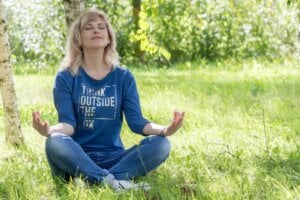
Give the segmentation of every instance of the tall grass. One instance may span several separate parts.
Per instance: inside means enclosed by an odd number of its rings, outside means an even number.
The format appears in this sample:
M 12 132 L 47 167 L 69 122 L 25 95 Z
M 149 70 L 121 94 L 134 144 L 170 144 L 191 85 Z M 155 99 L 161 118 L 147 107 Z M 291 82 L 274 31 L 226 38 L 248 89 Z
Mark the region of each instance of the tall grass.
M 4 144 L 4 130 L 3 123 L 0 124 L 0 198 L 5 199 L 273 199 L 295 199 L 300 198 L 300 70 L 298 62 L 276 63 L 259 63 L 255 62 L 239 63 L 226 63 L 228 64 L 205 65 L 193 63 L 186 63 L 183 70 L 179 65 L 174 69 L 133 69 L 138 84 L 144 116 L 153 121 L 164 124 L 168 124 L 175 109 L 186 111 L 185 123 L 182 129 L 176 134 L 170 138 L 173 149 L 169 158 L 162 166 L 141 180 L 151 183 L 152 189 L 148 194 L 141 191 L 132 191 L 122 194 L 116 194 L 108 188 L 96 186 L 86 188 L 60 182 L 53 183 L 44 153 L 44 138 L 38 135 L 31 127 L 31 111 L 36 110 L 41 110 L 45 118 L 53 124 L 57 120 L 51 97 L 53 76 L 45 75 L 15 76 L 16 85 L 26 146 L 21 149 L 14 149 Z M 138 142 L 142 137 L 131 133 L 125 124 L 122 136 L 124 143 L 128 147 Z M 4 111 L 0 110 L 1 118 Z

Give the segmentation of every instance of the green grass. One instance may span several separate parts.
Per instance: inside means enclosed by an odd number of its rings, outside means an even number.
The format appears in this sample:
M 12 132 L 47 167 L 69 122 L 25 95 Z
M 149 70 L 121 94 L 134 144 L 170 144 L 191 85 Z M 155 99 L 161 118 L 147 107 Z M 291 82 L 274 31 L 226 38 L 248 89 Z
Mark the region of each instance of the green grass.
M 138 84 L 144 116 L 158 123 L 167 124 L 171 120 L 172 112 L 176 109 L 185 111 L 186 115 L 183 128 L 176 134 L 169 138 L 173 149 L 169 158 L 162 166 L 141 180 L 151 183 L 152 190 L 146 194 L 140 191 L 133 191 L 123 194 L 116 194 L 108 188 L 95 186 L 88 188 L 75 187 L 71 184 L 64 184 L 60 182 L 56 185 L 52 180 L 44 153 L 44 138 L 37 134 L 31 127 L 31 111 L 36 110 L 42 111 L 44 118 L 54 124 L 57 120 L 55 110 L 52 103 L 52 91 L 53 75 L 31 75 L 25 76 L 19 75 L 15 77 L 16 86 L 26 147 L 19 149 L 15 149 L 4 144 L 4 125 L 0 122 L 0 199 L 271 199 L 300 199 L 300 68 L 299 62 L 265 63 L 249 62 L 243 63 L 229 63 L 204 66 L 196 63 L 185 63 L 185 67 L 179 66 L 173 69 L 133 69 Z M 127 147 L 137 143 L 142 137 L 131 133 L 125 124 L 122 136 Z M 2 120 L 3 112 L 1 108 L 0 115 Z

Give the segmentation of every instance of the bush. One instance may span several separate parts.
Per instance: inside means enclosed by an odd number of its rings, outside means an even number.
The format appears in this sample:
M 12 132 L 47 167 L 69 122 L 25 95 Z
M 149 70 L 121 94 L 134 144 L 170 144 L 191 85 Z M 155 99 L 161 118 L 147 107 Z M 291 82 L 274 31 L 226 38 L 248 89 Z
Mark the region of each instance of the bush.
M 215 0 L 211 1 L 204 0 L 194 1 L 166 0 L 159 6 L 159 16 L 154 19 L 150 17 L 153 28 L 151 34 L 155 39 L 171 53 L 173 61 L 184 61 L 198 59 L 216 60 L 225 59 L 232 57 L 240 59 L 251 57 L 264 57 L 270 59 L 291 55 L 296 52 L 297 42 L 297 38 L 299 22 L 297 16 L 299 9 L 292 3 L 288 6 L 287 1 L 259 1 L 255 0 L 243 1 L 219 1 Z
M 177 0 L 143 0 L 139 26 L 134 25 L 131 1 L 112 1 L 86 0 L 86 7 L 97 7 L 107 12 L 116 32 L 118 43 L 117 49 L 122 59 L 122 63 L 128 65 L 133 63 L 154 64 L 158 65 L 177 62 L 185 62 L 195 60 L 206 60 L 211 61 L 229 59 L 238 59 L 263 57 L 270 60 L 292 56 L 297 52 L 297 45 L 299 22 L 299 6 L 296 1 L 288 0 L 281 0 L 277 1 L 269 0 L 262 1 L 258 0 L 238 1 L 224 0 L 226 1 L 210 0 L 185 1 Z M 9 1 L 5 1 L 9 23 L 9 27 L 12 56 L 18 63 L 23 63 L 34 68 L 47 68 L 51 66 L 57 66 L 63 55 L 66 38 L 66 30 L 63 3 L 57 0 L 30 1 L 19 0 L 17 5 Z M 144 53 L 138 56 L 136 50 L 136 45 L 140 45 Z M 170 52 L 171 62 L 167 61 Z

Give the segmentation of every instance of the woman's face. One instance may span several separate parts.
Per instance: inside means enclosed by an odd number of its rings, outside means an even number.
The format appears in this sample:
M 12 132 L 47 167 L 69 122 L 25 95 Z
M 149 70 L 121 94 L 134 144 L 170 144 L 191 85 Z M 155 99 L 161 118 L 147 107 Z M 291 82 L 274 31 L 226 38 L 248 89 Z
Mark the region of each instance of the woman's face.
M 89 49 L 104 48 L 110 43 L 108 31 L 105 21 L 101 18 L 100 17 L 96 17 L 95 20 L 91 21 L 84 25 L 83 29 L 81 33 L 81 37 L 82 45 L 83 49 Z

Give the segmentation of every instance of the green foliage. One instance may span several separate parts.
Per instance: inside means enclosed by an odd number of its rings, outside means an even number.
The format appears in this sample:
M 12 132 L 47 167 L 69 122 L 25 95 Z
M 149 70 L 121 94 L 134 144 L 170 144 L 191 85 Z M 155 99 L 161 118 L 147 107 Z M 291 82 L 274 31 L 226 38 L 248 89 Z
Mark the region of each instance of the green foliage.
M 16 88 L 19 101 L 22 122 L 27 149 L 16 150 L 4 145 L 4 136 L 3 127 L 0 122 L 0 196 L 5 199 L 188 199 L 297 199 L 300 194 L 300 131 L 299 123 L 300 113 L 300 86 L 299 61 L 271 63 L 254 61 L 242 62 L 232 62 L 208 64 L 204 62 L 196 63 L 188 63 L 183 66 L 175 66 L 171 69 L 156 69 L 148 70 L 136 68 L 132 69 L 138 84 L 144 116 L 153 121 L 164 124 L 169 124 L 174 109 L 184 110 L 186 114 L 183 128 L 173 136 L 169 137 L 172 144 L 172 151 L 168 160 L 161 167 L 140 180 L 148 182 L 152 187 L 151 192 L 132 191 L 122 194 L 116 194 L 108 188 L 96 186 L 88 188 L 76 187 L 71 183 L 53 182 L 50 173 L 45 156 L 44 149 L 45 138 L 38 135 L 31 127 L 31 111 L 36 110 L 42 111 L 44 119 L 48 120 L 51 124 L 56 123 L 57 119 L 51 98 L 53 77 L 44 75 L 30 76 L 16 76 Z M 126 148 L 136 143 L 142 138 L 131 132 L 125 124 L 122 135 Z M 0 107 L 0 117 L 3 112 Z
M 240 1 L 226 0 L 222 1 L 212 0 L 185 1 L 177 0 L 149 0 L 141 1 L 141 10 L 137 27 L 134 20 L 132 1 L 96 0 L 85 0 L 86 8 L 95 7 L 105 10 L 108 14 L 116 32 L 118 43 L 117 48 L 121 56 L 123 64 L 128 65 L 133 63 L 152 64 L 159 65 L 199 60 L 210 61 L 232 59 L 241 60 L 247 58 L 256 58 L 260 57 L 271 60 L 295 56 L 299 48 L 298 36 L 299 32 L 299 1 L 287 0 L 274 1 L 270 0 L 261 1 L 257 0 Z M 62 57 L 66 38 L 65 20 L 62 2 L 57 0 L 19 0 L 17 5 L 11 0 L 5 0 L 4 3 L 6 7 L 9 24 L 10 39 L 12 48 L 12 59 L 19 63 L 38 69 L 45 68 L 55 68 Z M 138 44 L 143 55 L 137 55 L 136 47 Z
M 258 1 L 254 0 L 248 1 L 209 1 L 205 0 L 190 2 L 192 1 L 165 0 L 159 7 L 159 17 L 153 19 L 154 27 L 158 27 L 153 32 L 152 37 L 160 40 L 160 44 L 166 48 L 171 54 L 174 61 L 183 61 L 199 59 L 216 60 L 226 59 L 232 57 L 238 59 L 250 57 L 265 57 L 271 59 L 282 57 L 295 53 L 297 38 L 299 21 L 297 19 L 298 10 L 294 5 L 287 6 L 285 1 Z
M 30 65 L 31 70 L 42 70 L 49 67 L 49 65 L 53 66 L 58 64 L 62 58 L 65 45 L 66 31 L 66 25 L 63 7 L 63 3 L 58 0 L 18 0 L 18 4 L 10 0 L 5 0 L 4 3 L 9 24 L 9 31 L 11 50 L 11 57 L 13 62 Z
M 139 12 L 138 30 L 130 35 L 131 42 L 137 42 L 137 40 L 140 44 L 140 50 L 150 54 L 150 56 L 154 56 L 158 58 L 163 58 L 167 60 L 170 60 L 171 55 L 164 47 L 160 46 L 156 40 L 151 37 L 151 36 L 155 30 L 154 24 L 155 23 L 151 22 L 151 18 L 155 18 L 159 17 L 158 9 L 159 5 L 163 3 L 165 1 L 161 0 L 152 1 L 154 0 L 149 0 L 142 3 L 140 14 Z

